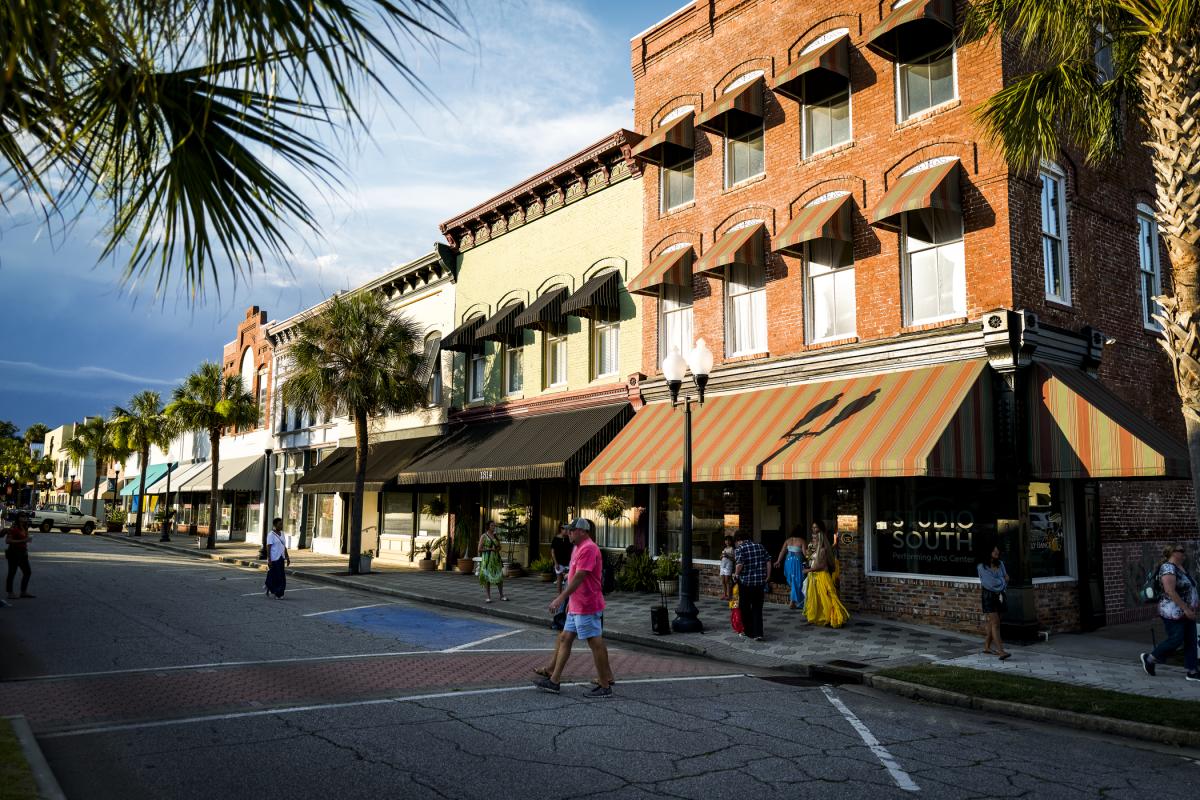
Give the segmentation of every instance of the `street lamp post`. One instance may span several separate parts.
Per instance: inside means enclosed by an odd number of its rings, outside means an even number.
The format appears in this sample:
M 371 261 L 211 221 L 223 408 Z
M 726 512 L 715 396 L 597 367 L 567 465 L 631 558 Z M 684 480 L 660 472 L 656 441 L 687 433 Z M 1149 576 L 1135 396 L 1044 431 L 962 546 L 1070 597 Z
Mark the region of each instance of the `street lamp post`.
M 48 471 L 45 476 L 47 484 L 46 495 L 47 493 L 46 503 L 50 503 L 50 497 L 53 487 L 56 473 Z
M 683 403 L 684 411 L 684 459 L 682 481 L 681 565 L 679 604 L 671 627 L 677 633 L 694 633 L 704 631 L 693 597 L 698 579 L 693 563 L 692 500 L 692 457 L 691 394 L 685 394 Z M 667 381 L 673 406 L 677 406 L 685 372 L 690 368 L 697 393 L 697 402 L 703 404 L 705 390 L 713 364 L 713 355 L 703 339 L 699 339 L 685 361 L 678 347 L 674 347 L 662 363 L 662 371 Z

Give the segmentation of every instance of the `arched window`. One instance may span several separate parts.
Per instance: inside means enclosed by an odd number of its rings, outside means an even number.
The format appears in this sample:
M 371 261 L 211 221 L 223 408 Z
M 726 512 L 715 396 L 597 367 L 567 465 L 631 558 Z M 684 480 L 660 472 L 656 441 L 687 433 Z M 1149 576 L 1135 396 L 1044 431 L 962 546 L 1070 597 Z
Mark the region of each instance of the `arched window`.
M 243 390 L 249 393 L 253 394 L 255 388 L 254 383 L 255 374 L 253 353 L 252 348 L 248 347 L 243 352 L 240 364 L 240 374 Z

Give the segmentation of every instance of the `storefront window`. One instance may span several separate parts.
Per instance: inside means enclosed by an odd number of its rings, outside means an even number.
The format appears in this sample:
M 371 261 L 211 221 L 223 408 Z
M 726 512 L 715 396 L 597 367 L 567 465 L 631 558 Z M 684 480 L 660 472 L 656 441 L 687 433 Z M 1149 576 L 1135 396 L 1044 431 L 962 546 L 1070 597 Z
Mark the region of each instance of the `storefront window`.
M 977 577 L 976 565 L 985 553 L 996 541 L 998 510 L 1002 506 L 997 492 L 990 482 L 910 478 L 878 480 L 876 484 L 876 494 L 872 569 L 877 572 L 954 577 Z M 1002 550 L 1007 551 L 1012 546 L 1002 542 Z
M 737 509 L 739 488 L 728 486 L 724 487 L 711 484 L 699 484 L 692 487 L 692 517 L 693 559 L 719 560 L 724 537 L 727 533 L 732 535 L 741 524 L 725 513 L 727 508 Z M 660 552 L 679 552 L 681 547 L 682 503 L 682 487 L 678 484 L 659 487 L 657 494 L 656 521 L 658 548 Z
M 383 495 L 383 518 L 382 533 L 386 535 L 396 535 L 411 536 L 414 531 L 413 496 L 412 492 L 390 492 Z
M 631 514 L 635 504 L 634 487 L 630 486 L 610 487 L 588 486 L 580 488 L 580 516 L 591 520 L 595 527 L 595 539 L 598 545 L 605 548 L 625 548 L 633 543 L 633 528 Z M 605 519 L 596 509 L 598 499 L 609 495 L 619 498 L 624 504 L 626 510 L 620 518 L 610 521 Z
M 446 534 L 448 527 L 448 519 L 445 513 L 446 507 L 446 496 L 442 493 L 419 493 L 418 498 L 418 535 L 438 537 Z M 439 515 L 432 513 L 437 511 L 444 512 Z
M 321 494 L 315 496 L 316 516 L 313 536 L 321 538 L 333 538 L 334 506 L 334 494 Z
M 1028 484 L 1030 570 L 1032 579 L 1066 576 L 1070 574 L 1065 533 L 1064 517 L 1058 484 L 1046 482 L 1036 482 Z

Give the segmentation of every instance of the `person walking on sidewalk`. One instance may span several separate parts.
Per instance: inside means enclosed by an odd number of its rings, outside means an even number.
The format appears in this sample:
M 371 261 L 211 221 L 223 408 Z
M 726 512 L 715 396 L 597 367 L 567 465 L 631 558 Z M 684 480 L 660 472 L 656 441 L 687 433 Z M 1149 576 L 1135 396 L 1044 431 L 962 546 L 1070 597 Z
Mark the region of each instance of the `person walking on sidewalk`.
M 290 565 L 290 558 L 283 533 L 283 519 L 277 517 L 273 519 L 272 529 L 268 535 L 267 541 L 268 549 L 268 569 L 265 585 L 266 593 L 281 599 L 285 592 L 286 586 L 286 580 L 285 565 Z
M 984 617 L 985 635 L 982 653 L 998 656 L 1000 660 L 1006 660 L 1012 655 L 1004 649 L 1000 631 L 1000 616 L 1006 609 L 1006 593 L 1009 577 L 1004 563 L 1000 558 L 1000 548 L 994 545 L 988 558 L 976 566 L 981 588 L 981 604 Z
M 749 533 L 742 531 L 735 536 L 735 578 L 738 584 L 739 604 L 744 630 L 742 635 L 760 641 L 764 641 L 763 620 L 763 610 L 764 592 L 771 573 L 771 560 L 769 554 L 763 546 L 757 542 L 753 541 Z
M 804 568 L 807 564 L 805 553 L 808 544 L 803 534 L 803 529 L 798 526 L 793 532 L 792 536 L 786 539 L 775 562 L 775 568 L 781 570 L 790 588 L 790 608 L 803 610 L 805 603 L 804 583 L 805 579 Z
M 552 555 L 555 566 L 556 590 L 561 593 L 567 579 L 573 548 L 569 534 L 569 525 L 565 523 L 559 526 L 558 534 L 552 539 L 551 546 Z
M 19 596 L 13 592 L 15 573 L 20 570 L 22 574 L 19 598 L 33 598 L 28 589 L 31 573 L 28 551 L 28 545 L 31 539 L 28 529 L 28 515 L 19 512 L 11 527 L 7 529 L 5 538 L 7 567 L 6 589 L 7 599 L 15 599 Z
M 1158 608 L 1167 636 L 1152 652 L 1139 654 L 1144 671 L 1151 676 L 1156 675 L 1156 665 L 1163 662 L 1182 646 L 1186 670 L 1186 681 L 1200 681 L 1200 673 L 1197 666 L 1197 609 L 1200 605 L 1200 592 L 1195 581 L 1184 568 L 1186 552 L 1182 545 L 1176 544 L 1163 549 L 1163 560 L 1157 568 L 1157 577 L 1162 589 Z
M 496 533 L 496 523 L 493 521 L 488 523 L 487 527 L 480 538 L 478 548 L 480 552 L 479 581 L 486 591 L 486 603 L 492 603 L 491 590 L 493 585 L 498 586 L 501 601 L 508 601 L 503 584 L 503 570 L 499 548 L 499 540 Z
M 826 625 L 832 628 L 841 628 L 849 619 L 849 613 L 841 602 L 836 589 L 834 578 L 836 566 L 836 556 L 827 534 L 819 523 L 814 523 L 815 550 L 811 565 L 804 570 L 809 577 L 805 608 L 806 617 L 809 623 L 815 625 Z
M 599 547 L 591 537 L 591 521 L 579 517 L 571 526 L 570 537 L 574 546 L 567 585 L 548 605 L 552 614 L 565 602 L 568 610 L 565 629 L 558 636 L 553 668 L 548 676 L 542 675 L 534 684 L 541 690 L 557 694 L 560 690 L 561 679 L 576 637 L 585 640 L 590 648 L 597 673 L 596 686 L 585 693 L 585 697 L 595 699 L 611 697 L 614 679 L 603 634 L 603 614 L 605 602 L 602 590 L 602 576 L 603 560 Z

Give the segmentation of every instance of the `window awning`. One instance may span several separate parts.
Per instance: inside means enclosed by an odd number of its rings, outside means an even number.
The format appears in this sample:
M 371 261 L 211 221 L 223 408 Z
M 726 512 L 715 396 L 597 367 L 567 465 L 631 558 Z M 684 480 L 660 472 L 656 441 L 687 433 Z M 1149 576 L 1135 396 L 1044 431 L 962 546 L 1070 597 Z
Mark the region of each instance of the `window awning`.
M 695 115 L 694 110 L 661 125 L 631 150 L 632 156 L 641 160 L 658 165 L 674 163 L 694 151 L 694 125 Z
M 485 323 L 485 317 L 481 315 L 472 317 L 442 339 L 440 348 L 445 351 L 464 352 L 469 352 L 478 348 L 480 344 L 477 339 L 477 331 Z
M 210 480 L 212 465 L 212 461 L 203 461 L 195 464 L 180 477 L 180 485 L 177 490 L 181 492 L 210 492 Z
M 521 333 L 521 329 L 516 327 L 515 320 L 525 307 L 523 300 L 506 305 L 479 327 L 476 333 L 477 340 L 490 340 L 500 342 L 510 342 Z
M 661 253 L 652 261 L 650 265 L 632 280 L 627 287 L 630 293 L 657 296 L 659 287 L 666 284 L 684 287 L 690 285 L 692 264 L 694 259 L 694 250 L 690 245 Z
M 867 46 L 876 53 L 891 60 L 905 62 L 930 53 L 941 47 L 949 47 L 953 41 L 955 33 L 954 0 L 914 0 L 893 10 L 867 35 Z
M 378 492 L 393 484 L 396 473 L 405 468 L 416 458 L 442 437 L 428 436 L 387 441 L 370 444 L 368 449 L 364 490 Z M 323 493 L 350 492 L 354 490 L 356 460 L 355 447 L 339 447 L 295 482 L 306 494 Z
M 102 500 L 109 500 L 113 499 L 116 482 L 113 478 L 103 478 L 99 487 L 93 487 L 83 495 L 83 500 L 88 501 L 93 499 Z M 97 488 L 100 490 L 97 496 Z
M 1031 376 L 1030 462 L 1031 474 L 1039 478 L 1135 478 L 1158 477 L 1187 479 L 1190 475 L 1188 452 L 1182 444 L 1140 415 L 1098 380 L 1074 367 L 1037 363 Z
M 697 117 L 694 125 L 718 135 L 726 135 L 726 117 L 730 135 L 737 135 L 762 124 L 763 110 L 764 78 L 761 76 L 725 93 Z
M 693 479 L 698 481 L 773 480 L 898 476 L 992 478 L 993 452 L 990 425 L 990 382 L 983 359 L 908 370 L 866 375 L 711 397 L 701 406 L 693 406 Z M 684 450 L 682 414 L 667 401 L 645 405 L 607 448 L 580 474 L 581 485 L 608 485 L 674 483 L 682 481 Z
M 414 376 L 414 380 L 421 385 L 427 384 L 431 379 L 440 359 L 441 351 L 441 337 L 433 337 L 426 340 L 423 351 L 421 364 Z
M 178 475 L 177 462 L 172 462 L 155 480 L 148 480 L 145 492 L 147 494 L 162 494 L 166 491 L 167 479 L 169 475 L 172 483 Z
M 850 51 L 848 34 L 844 34 L 808 52 L 802 54 L 777 76 L 774 85 L 774 91 L 800 102 L 816 103 L 847 88 L 849 80 L 849 67 Z
M 524 311 L 517 315 L 513 322 L 515 328 L 530 328 L 538 330 L 556 329 L 566 323 L 566 317 L 562 310 L 562 304 L 567 299 L 569 292 L 565 285 L 551 289 L 534 300 Z
M 851 195 L 847 194 L 801 208 L 793 219 L 773 241 L 773 250 L 801 254 L 802 246 L 805 242 L 821 238 L 835 239 L 848 242 L 852 241 L 852 219 L 853 201 Z
M 240 458 L 221 459 L 218 469 L 218 486 L 223 491 L 261 491 L 263 486 L 264 456 L 260 455 Z
M 620 306 L 620 275 L 615 269 L 594 276 L 586 282 L 574 293 L 562 302 L 561 309 L 564 314 L 592 318 L 599 318 L 619 312 Z
M 145 486 L 148 490 L 157 480 L 165 475 L 169 467 L 169 464 L 152 464 L 144 471 L 145 477 Z M 130 478 L 120 492 L 120 496 L 135 496 L 139 494 L 142 485 L 141 474 Z M 150 494 L 147 490 L 145 493 Z
M 412 463 L 397 476 L 398 483 L 403 485 L 539 479 L 573 478 L 611 442 L 632 415 L 632 409 L 627 403 L 465 425 Z
M 698 273 L 712 273 L 722 277 L 724 267 L 733 263 L 756 265 L 764 265 L 764 240 L 766 228 L 765 223 L 760 222 L 726 232 L 699 260 L 693 269 Z
M 959 184 L 959 162 L 957 158 L 944 163 L 901 176 L 871 212 L 871 225 L 891 230 L 900 230 L 900 214 L 909 211 L 930 208 L 951 211 L 961 211 Z

